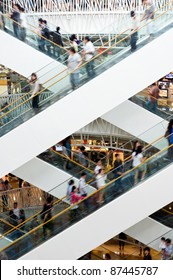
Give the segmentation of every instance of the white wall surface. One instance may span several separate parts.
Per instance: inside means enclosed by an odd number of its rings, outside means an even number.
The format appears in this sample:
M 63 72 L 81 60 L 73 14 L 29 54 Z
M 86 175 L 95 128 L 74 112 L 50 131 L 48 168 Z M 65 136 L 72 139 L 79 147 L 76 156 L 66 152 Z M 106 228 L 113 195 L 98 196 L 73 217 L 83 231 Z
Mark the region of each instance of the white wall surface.
M 33 159 L 29 161 L 23 165 L 19 168 L 13 171 L 13 174 L 22 179 L 25 180 L 41 189 L 52 194 L 53 195 L 58 198 L 63 198 L 66 194 L 67 186 L 67 182 L 71 179 L 73 178 L 76 184 L 77 187 L 78 185 L 79 180 L 75 177 L 70 176 L 67 172 L 63 171 L 56 167 L 38 158 L 33 158 Z M 96 189 L 88 185 L 87 190 L 88 194 L 92 193 Z
M 172 53 L 173 45 L 173 28 L 154 40 L 144 47 L 109 69 L 99 76 L 54 104 L 53 105 L 5 135 L 0 140 L 0 153 L 3 160 L 3 164 L 0 171 L 0 176 L 9 173 L 53 145 L 92 121 L 96 119 L 117 106 L 153 82 L 172 70 L 173 52 Z M 160 57 L 164 57 L 164 63 L 160 63 Z M 124 119 L 129 118 L 129 115 L 125 114 Z
M 149 217 L 147 217 L 128 229 L 124 231 L 126 234 L 141 242 L 147 245 L 148 243 L 150 247 L 158 251 L 160 251 L 159 246 L 160 242 L 160 238 L 163 236 L 167 238 L 169 238 L 173 240 L 173 230 L 170 228 L 160 223 Z
M 171 165 L 166 168 L 148 179 L 149 180 L 144 181 L 136 187 L 131 190 L 82 220 L 43 244 L 21 258 L 26 260 L 35 259 L 41 260 L 44 259 L 76 259 L 123 231 L 135 224 L 172 201 L 172 197 L 169 195 L 172 191 L 172 184 L 165 184 L 163 188 L 163 182 L 169 182 L 172 177 L 173 166 Z M 54 250 L 55 244 L 58 250 Z
M 56 74 L 68 68 L 41 52 L 8 34 L 0 30 L 0 55 L 1 53 L 0 59 L 0 63 L 22 75 L 25 77 L 29 77 L 33 72 L 38 72 L 38 76 L 41 84 L 43 83 Z M 61 75 L 54 79 L 49 82 L 44 84 L 44 87 L 49 86 L 55 81 L 59 79 L 62 75 Z M 68 79 L 66 79 L 60 83 L 58 89 L 63 88 L 66 83 Z M 53 86 L 49 89 L 53 91 L 57 90 L 57 86 Z M 66 70 L 63 74 L 63 76 L 66 74 Z
M 162 136 L 164 135 L 167 128 L 168 122 L 160 117 L 152 113 L 128 100 L 127 100 L 115 108 L 100 117 L 107 121 L 116 126 L 120 127 L 124 130 L 131 134 L 148 143 L 150 143 Z M 162 149 L 168 145 L 167 141 L 168 140 L 164 139 L 159 142 L 152 145 L 160 149 Z

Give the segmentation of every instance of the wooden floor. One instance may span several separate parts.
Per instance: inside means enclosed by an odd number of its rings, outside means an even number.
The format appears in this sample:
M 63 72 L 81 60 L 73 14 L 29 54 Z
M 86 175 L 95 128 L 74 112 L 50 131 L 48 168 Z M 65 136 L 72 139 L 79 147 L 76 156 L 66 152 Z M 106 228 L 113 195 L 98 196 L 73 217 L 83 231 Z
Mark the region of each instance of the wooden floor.
M 140 246 L 135 244 L 125 244 L 124 251 L 120 251 L 119 249 L 119 245 L 117 240 L 112 239 L 107 242 L 100 246 L 99 246 L 93 250 L 92 251 L 92 259 L 104 259 L 104 255 L 107 253 L 109 253 L 111 257 L 112 260 L 143 260 L 143 252 L 141 256 L 140 253 Z M 161 258 L 160 254 L 159 252 L 152 249 L 151 250 L 151 255 L 153 260 L 160 260 Z M 142 246 L 145 247 L 145 246 L 146 245 Z

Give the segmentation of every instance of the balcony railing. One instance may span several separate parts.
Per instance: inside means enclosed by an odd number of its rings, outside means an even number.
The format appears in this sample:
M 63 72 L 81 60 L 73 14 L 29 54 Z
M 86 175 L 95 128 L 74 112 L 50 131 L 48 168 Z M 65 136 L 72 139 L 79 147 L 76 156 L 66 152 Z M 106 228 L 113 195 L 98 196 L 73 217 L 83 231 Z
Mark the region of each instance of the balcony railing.
M 25 8 L 26 12 L 31 13 L 46 13 L 50 12 L 57 13 L 65 13 L 63 14 L 70 13 L 96 13 L 100 12 L 107 13 L 115 13 L 121 11 L 129 11 L 133 9 L 137 11 L 142 11 L 142 0 L 60 0 L 62 1 L 54 0 L 17 0 L 13 1 L 9 0 L 4 0 L 3 3 L 4 10 L 8 11 L 6 7 L 7 6 L 10 12 L 12 3 L 14 2 L 19 4 Z M 153 0 L 153 4 L 154 3 L 157 9 L 164 5 L 169 1 L 165 0 Z

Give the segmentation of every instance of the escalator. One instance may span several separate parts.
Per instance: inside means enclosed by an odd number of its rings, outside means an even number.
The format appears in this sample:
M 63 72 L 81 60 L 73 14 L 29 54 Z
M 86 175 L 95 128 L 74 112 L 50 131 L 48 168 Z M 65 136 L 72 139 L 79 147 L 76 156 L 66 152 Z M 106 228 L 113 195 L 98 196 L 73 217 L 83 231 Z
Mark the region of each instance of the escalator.
M 56 73 L 64 70 L 68 68 L 57 59 L 57 60 L 55 60 L 51 57 L 47 56 L 43 53 L 19 40 L 5 32 L 1 30 L 0 31 L 1 44 L 0 47 L 0 52 L 4 54 L 1 58 L 0 63 L 15 71 L 19 73 L 25 77 L 30 77 L 31 73 L 36 72 L 43 67 L 52 63 L 56 66 Z M 51 77 L 47 75 L 47 79 Z M 41 80 L 42 83 L 46 80 Z M 47 72 L 42 72 L 45 73 Z
M 73 179 L 78 187 L 78 182 L 81 176 L 82 172 L 85 172 L 87 176 L 86 181 L 88 184 L 88 192 L 91 193 L 96 189 L 89 185 L 95 178 L 94 173 L 94 169 L 97 164 L 86 158 L 88 168 L 75 161 L 57 152 L 52 149 L 50 149 L 25 164 L 20 168 L 15 170 L 13 173 L 16 176 L 33 184 L 49 193 L 52 188 L 52 193 L 55 197 L 60 198 L 64 197 L 66 195 L 67 185 L 69 180 Z
M 124 102 L 117 107 L 102 116 L 102 120 L 103 119 L 107 121 L 116 126 L 118 126 L 130 133 L 136 136 L 141 132 L 141 136 L 144 131 L 150 130 L 151 127 L 156 126 L 158 130 L 155 130 L 155 134 L 147 134 L 140 139 L 147 142 L 152 141 L 155 137 L 159 137 L 164 134 L 169 122 L 173 115 L 171 105 L 167 100 L 159 99 L 158 100 L 152 97 L 152 102 L 147 102 L 147 95 L 142 92 L 135 95 L 128 100 Z M 123 119 L 123 112 L 127 111 L 131 117 L 127 120 Z M 158 125 L 160 122 L 160 126 Z M 116 114 L 116 119 L 115 117 Z
M 172 227 L 173 225 L 173 221 L 172 214 L 167 215 L 167 217 L 161 218 L 159 217 L 164 214 L 164 209 L 160 209 L 159 212 L 162 212 L 158 214 L 158 211 L 150 216 L 142 220 L 133 226 L 124 231 L 125 233 L 139 241 L 144 244 L 148 244 L 151 243 L 151 247 L 157 250 L 158 250 L 160 242 L 160 238 L 162 237 L 169 238 L 173 241 L 173 231 Z M 155 242 L 150 243 L 152 242 L 150 241 L 155 240 Z
M 101 118 L 116 126 L 120 127 L 124 130 L 131 134 L 148 143 L 152 142 L 155 138 L 160 137 L 165 134 L 171 114 L 169 115 L 164 114 L 164 119 L 162 118 L 163 116 L 158 116 L 154 114 L 150 111 L 150 112 L 134 103 L 129 100 L 127 100 L 114 109 L 103 115 L 102 116 Z M 129 118 L 123 118 L 124 112 L 128 112 Z M 155 127 L 152 134 L 151 132 L 150 134 L 150 130 Z
M 11 172 L 16 176 L 31 183 L 48 192 L 51 188 L 57 191 L 53 195 L 59 198 L 63 197 L 66 192 L 67 182 L 72 178 L 76 180 L 80 175 L 83 170 L 88 174 L 87 181 L 90 181 L 94 176 L 93 172 L 96 164 L 89 160 L 87 164 L 88 168 L 81 167 L 79 163 L 72 160 L 68 159 L 61 154 L 52 150 L 48 150 L 42 153 L 38 156 L 27 162 L 20 167 Z M 158 151 L 164 148 L 168 145 L 167 139 L 163 137 L 166 130 L 166 125 L 164 128 L 164 122 L 162 121 L 153 127 L 143 133 L 138 135 L 127 142 L 120 147 L 121 149 L 129 151 L 129 146 L 133 147 L 134 143 L 139 140 L 144 148 L 146 151 L 149 147 L 154 149 L 154 148 Z M 107 173 L 106 169 L 109 168 L 107 162 L 107 157 L 102 158 L 100 154 L 106 174 Z M 125 162 L 131 157 L 131 152 L 125 156 Z M 66 167 L 63 165 L 69 161 L 69 166 Z M 77 161 L 78 155 L 76 154 L 75 157 Z M 57 185 L 62 186 L 57 189 Z M 146 141 L 151 139 L 151 142 Z
M 3 175 L 15 169 L 53 145 L 79 129 L 110 110 L 138 92 L 152 82 L 167 73 L 172 69 L 171 61 L 172 45 L 171 39 L 173 31 L 170 27 L 172 19 L 168 12 L 163 9 L 155 19 L 158 24 L 157 27 L 159 31 L 165 25 L 167 30 L 163 29 L 157 33 L 158 37 L 146 45 L 148 36 L 142 36 L 141 43 L 137 52 L 129 55 L 129 46 L 115 55 L 114 45 L 94 57 L 97 77 L 89 81 L 86 77 L 85 73 L 85 62 L 81 67 L 82 78 L 81 79 L 81 86 L 76 90 L 71 92 L 71 87 L 68 83 L 63 91 L 59 91 L 59 85 L 64 80 L 61 78 L 55 83 L 57 87 L 57 94 L 53 95 L 49 101 L 45 101 L 44 105 L 40 107 L 39 112 L 27 109 L 31 106 L 25 101 L 9 111 L 16 111 L 15 119 L 11 120 L 0 128 L 1 142 L 1 154 L 8 164 L 4 163 L 0 173 Z M 160 70 L 159 56 L 165 55 L 165 48 L 169 54 L 168 61 L 165 56 L 165 63 Z M 153 73 L 148 72 L 148 63 L 154 63 L 156 71 Z M 136 84 L 130 75 L 132 64 L 133 66 L 133 77 L 138 77 L 138 81 Z M 19 107 L 25 105 L 27 114 L 23 108 L 22 115 L 18 111 Z M 100 102 L 98 107 L 98 100 L 105 98 L 107 102 Z M 9 116 L 9 112 L 0 117 L 1 122 L 4 117 Z M 23 140 L 19 135 L 25 135 L 25 143 Z M 138 76 L 140 64 L 141 74 L 139 78 Z M 118 94 L 115 99 L 115 86 Z M 5 152 L 8 146 L 9 157 Z M 113 83 L 116 76 L 118 83 Z M 149 58 L 149 52 L 154 54 Z M 13 138 L 13 148 L 10 144 Z M 119 40 L 120 45 L 123 40 Z M 110 89 L 108 94 L 108 84 Z M 89 112 L 85 109 L 89 107 Z M 20 158 L 17 156 L 20 152 Z M 140 29 L 144 31 L 144 27 Z M 157 47 L 157 52 L 154 51 Z M 123 82 L 126 78 L 126 83 Z
M 75 205 L 70 206 L 65 206 L 64 210 L 60 214 L 58 210 L 58 205 L 53 209 L 54 214 L 51 220 L 46 222 L 48 229 L 51 225 L 51 233 L 46 238 L 50 242 L 44 242 L 40 236 L 40 245 L 35 240 L 35 234 L 41 231 L 42 225 L 28 232 L 20 238 L 15 240 L 13 244 L 4 248 L 2 251 L 14 259 L 21 257 L 23 259 L 74 259 L 78 258 L 114 236 L 140 221 L 165 205 L 171 202 L 172 198 L 164 194 L 171 192 L 171 184 L 165 184 L 163 190 L 163 181 L 167 179 L 171 178 L 172 168 L 172 160 L 168 158 L 167 151 L 172 148 L 172 145 L 158 152 L 157 149 L 153 150 L 153 147 L 149 147 L 148 154 L 153 153 L 146 161 L 148 168 L 145 179 L 134 185 L 134 173 L 137 168 L 129 169 L 129 162 L 124 163 L 124 175 L 107 183 L 103 189 L 96 192 L 80 202 L 79 203 L 78 215 L 76 217 L 74 210 Z M 104 190 L 105 200 L 103 204 L 96 203 L 98 192 Z M 55 244 L 59 249 L 54 251 Z M 114 214 L 110 218 L 110 212 Z M 120 181 L 122 187 L 119 188 Z M 27 255 L 22 257 L 23 253 Z M 147 208 L 145 202 L 147 200 Z M 126 211 L 123 210 L 126 206 Z M 157 196 L 155 195 L 157 191 Z

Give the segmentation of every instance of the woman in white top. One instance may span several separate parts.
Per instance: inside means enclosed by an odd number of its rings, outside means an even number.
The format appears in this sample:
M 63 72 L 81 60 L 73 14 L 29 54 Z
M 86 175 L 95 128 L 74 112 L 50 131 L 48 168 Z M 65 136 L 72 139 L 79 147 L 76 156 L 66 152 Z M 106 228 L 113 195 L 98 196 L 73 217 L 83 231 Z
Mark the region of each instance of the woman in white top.
M 98 190 L 103 187 L 105 186 L 106 182 L 105 183 L 106 179 L 106 175 L 104 173 L 103 169 L 99 169 L 98 172 L 98 173 L 96 177 L 96 182 L 97 188 Z M 104 195 L 104 190 L 100 190 L 102 191 L 99 191 L 98 196 L 98 201 L 96 202 L 100 203 L 103 203 L 104 201 L 103 197 Z
M 32 100 L 32 106 L 34 109 L 38 108 L 38 104 L 39 100 L 38 91 L 39 93 L 40 87 L 39 82 L 36 74 L 34 73 L 31 74 L 31 80 L 30 78 L 29 82 L 31 89 L 31 96 L 33 97 Z
M 134 173 L 135 171 L 134 183 L 137 184 L 138 182 L 139 172 L 142 172 L 141 179 L 142 180 L 144 179 L 146 171 L 146 164 L 142 162 L 146 161 L 145 160 L 145 159 L 142 153 L 142 146 L 138 146 L 136 150 L 132 154 L 133 163 L 132 164 L 133 167 L 136 167 L 142 163 L 144 164 L 138 167 L 140 168 L 135 168 Z

